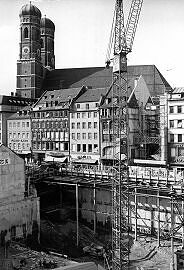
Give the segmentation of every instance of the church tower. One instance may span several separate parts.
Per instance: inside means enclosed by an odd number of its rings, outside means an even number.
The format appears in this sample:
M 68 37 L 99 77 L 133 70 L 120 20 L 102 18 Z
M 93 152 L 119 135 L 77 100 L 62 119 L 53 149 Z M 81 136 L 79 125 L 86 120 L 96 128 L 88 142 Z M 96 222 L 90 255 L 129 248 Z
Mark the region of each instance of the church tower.
M 16 91 L 18 96 L 29 98 L 38 98 L 41 94 L 41 89 L 43 78 L 43 66 L 41 62 L 41 42 L 40 29 L 41 13 L 39 9 L 30 3 L 23 6 L 21 10 L 19 15 L 20 19 L 20 48 L 19 59 L 17 62 L 17 87 Z
M 55 63 L 54 46 L 54 38 L 55 26 L 53 22 L 49 19 L 45 17 L 41 19 L 41 59 L 43 66 L 49 69 L 55 69 Z

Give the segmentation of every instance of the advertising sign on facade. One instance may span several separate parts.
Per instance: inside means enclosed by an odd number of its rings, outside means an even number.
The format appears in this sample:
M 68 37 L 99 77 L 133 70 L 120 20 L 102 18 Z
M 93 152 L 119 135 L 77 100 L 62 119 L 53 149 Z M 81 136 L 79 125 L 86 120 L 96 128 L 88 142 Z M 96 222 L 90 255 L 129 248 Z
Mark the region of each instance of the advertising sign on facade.
M 0 166 L 5 165 L 6 165 L 10 164 L 10 158 L 2 158 L 4 159 L 0 158 Z

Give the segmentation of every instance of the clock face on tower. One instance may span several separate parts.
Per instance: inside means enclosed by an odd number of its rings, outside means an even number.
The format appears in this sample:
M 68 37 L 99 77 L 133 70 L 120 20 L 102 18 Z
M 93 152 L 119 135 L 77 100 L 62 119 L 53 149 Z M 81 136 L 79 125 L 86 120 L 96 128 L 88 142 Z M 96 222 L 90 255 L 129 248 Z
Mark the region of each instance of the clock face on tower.
M 40 56 L 40 51 L 41 50 L 37 49 L 37 56 Z
M 23 47 L 22 50 L 23 54 L 28 54 L 29 52 L 29 47 Z

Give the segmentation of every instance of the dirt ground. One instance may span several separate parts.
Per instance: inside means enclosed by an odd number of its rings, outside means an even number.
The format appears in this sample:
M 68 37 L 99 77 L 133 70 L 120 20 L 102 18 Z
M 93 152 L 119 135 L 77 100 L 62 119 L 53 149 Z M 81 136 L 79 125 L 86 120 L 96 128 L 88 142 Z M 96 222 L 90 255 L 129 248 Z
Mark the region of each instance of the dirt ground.
M 94 236 L 93 231 L 87 227 L 80 224 L 79 229 L 79 248 L 76 247 L 76 224 L 73 220 L 62 224 L 49 224 L 45 221 L 42 221 L 42 230 L 47 232 L 47 237 L 44 236 L 44 240 L 45 244 L 51 248 L 59 249 L 59 251 L 66 254 L 73 259 L 80 262 L 85 261 L 93 261 L 102 265 L 103 267 L 104 263 L 103 260 L 100 260 L 94 257 L 84 256 L 82 249 L 83 246 L 88 245 L 92 242 L 96 244 L 105 246 L 107 243 L 107 236 L 105 241 L 103 241 L 102 237 Z M 130 259 L 130 270 L 169 270 L 171 261 L 171 252 L 170 241 L 162 240 L 159 249 L 157 246 L 157 240 L 154 238 L 146 236 L 145 237 L 141 236 L 142 237 L 138 237 L 138 241 L 134 242 L 131 248 Z M 175 250 L 180 249 L 180 244 L 175 241 Z

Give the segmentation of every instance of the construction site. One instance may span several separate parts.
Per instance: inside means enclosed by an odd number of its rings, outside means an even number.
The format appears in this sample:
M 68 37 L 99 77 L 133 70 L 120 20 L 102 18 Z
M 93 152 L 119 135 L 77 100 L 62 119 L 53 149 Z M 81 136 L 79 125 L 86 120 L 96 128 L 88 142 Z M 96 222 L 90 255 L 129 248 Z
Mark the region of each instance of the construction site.
M 184 269 L 184 168 L 171 165 L 168 161 L 170 157 L 168 149 L 174 147 L 168 143 L 168 100 L 171 90 L 165 87 L 165 92 L 162 97 L 150 95 L 143 76 L 138 76 L 133 80 L 134 87 L 130 87 L 132 81 L 128 78 L 127 65 L 127 55 L 132 52 L 134 39 L 144 0 L 132 0 L 126 24 L 124 13 L 124 0 L 116 0 L 113 20 L 106 58 L 106 66 L 108 70 L 112 64 L 112 82 L 105 94 L 101 95 L 98 107 L 100 144 L 99 148 L 100 162 L 86 163 L 80 160 L 87 160 L 86 155 L 79 158 L 67 160 L 66 156 L 58 155 L 55 159 L 50 155 L 50 160 L 25 164 L 24 160 L 8 147 L 0 144 L 0 228 L 1 232 L 0 269 L 5 270 L 51 269 L 128 270 L 177 270 Z M 30 150 L 30 160 L 34 161 L 34 148 Z M 34 121 L 33 114 L 37 111 L 35 106 L 31 111 L 31 121 Z M 75 140 L 75 133 L 72 139 L 69 132 L 69 140 Z M 82 88 L 81 93 L 90 90 Z M 65 142 L 65 147 L 71 157 L 70 153 Z M 70 113 L 74 113 L 75 104 Z M 83 143 L 83 153 L 86 149 Z

